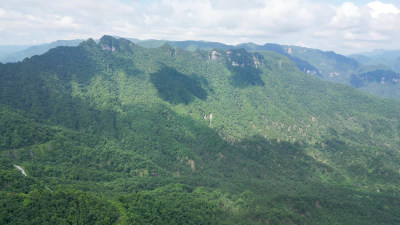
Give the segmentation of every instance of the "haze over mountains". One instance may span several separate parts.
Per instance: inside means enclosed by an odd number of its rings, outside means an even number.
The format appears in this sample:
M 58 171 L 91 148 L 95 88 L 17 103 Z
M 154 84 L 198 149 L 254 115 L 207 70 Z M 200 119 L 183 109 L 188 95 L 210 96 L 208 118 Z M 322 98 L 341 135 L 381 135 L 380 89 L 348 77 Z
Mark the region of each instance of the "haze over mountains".
M 379 64 L 384 65 L 396 72 L 400 72 L 400 50 L 374 50 L 374 51 L 356 54 L 350 55 L 350 57 L 355 59 L 362 63 L 367 64 L 375 64 L 375 65 Z
M 44 53 L 53 48 L 60 46 L 75 46 L 80 45 L 78 44 L 84 40 L 59 40 L 48 44 L 44 44 L 29 46 L 0 46 L 0 62 L 6 63 L 11 62 L 16 62 L 21 61 L 26 58 L 29 57 L 36 55 L 40 55 Z
M 246 44 L 233 48 L 224 45 L 198 49 L 199 42 L 176 42 L 145 48 L 126 39 L 103 36 L 98 42 L 89 39 L 74 47 L 60 46 L 17 63 L 0 64 L 0 223 L 7 224 L 306 224 L 400 224 L 400 163 L 400 102 L 368 95 L 348 85 L 325 81 L 320 78 L 346 83 L 351 77 L 349 71 L 363 72 L 365 68 L 356 61 L 334 53 L 291 46 Z M 362 85 L 376 82 L 368 75 L 356 74 Z M 331 69 L 341 74 L 330 77 Z M 24 169 L 25 177 L 18 168 Z

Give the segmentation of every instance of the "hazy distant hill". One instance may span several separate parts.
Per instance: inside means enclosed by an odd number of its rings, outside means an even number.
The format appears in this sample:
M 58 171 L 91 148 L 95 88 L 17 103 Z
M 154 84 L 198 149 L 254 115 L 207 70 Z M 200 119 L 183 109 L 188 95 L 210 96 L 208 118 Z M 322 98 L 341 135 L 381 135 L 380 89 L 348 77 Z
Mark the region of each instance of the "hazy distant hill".
M 0 45 L 0 62 L 2 62 L 2 59 L 6 56 L 13 53 L 23 50 L 27 48 L 31 47 L 31 45 Z
M 26 47 L 20 46 L 16 47 L 10 46 L 11 47 L 4 46 L 0 46 L 0 51 L 1 49 L 3 53 L 0 58 L 0 62 L 6 63 L 11 62 L 16 62 L 21 61 L 26 58 L 29 57 L 36 55 L 40 55 L 44 53 L 53 48 L 60 46 L 75 46 L 80 45 L 78 44 L 84 40 L 60 40 L 47 44 L 43 44 Z M 6 51 L 2 50 L 6 48 Z
M 304 72 L 289 57 L 269 51 L 250 52 L 244 49 L 217 49 L 188 51 L 165 44 L 157 48 L 144 48 L 127 40 L 104 36 L 97 44 L 92 38 L 74 47 L 56 47 L 39 56 L 34 56 L 19 63 L 0 64 L 0 224 L 295 224 L 399 224 L 400 180 L 400 113 L 400 102 L 367 95 L 349 86 L 325 81 Z M 19 168 L 24 169 L 27 176 L 20 173 Z
M 399 73 L 400 73 L 400 50 L 375 50 L 371 52 L 361 53 L 348 56 L 352 58 L 353 58 L 364 64 L 378 64 L 382 65 L 387 66 L 387 68 Z

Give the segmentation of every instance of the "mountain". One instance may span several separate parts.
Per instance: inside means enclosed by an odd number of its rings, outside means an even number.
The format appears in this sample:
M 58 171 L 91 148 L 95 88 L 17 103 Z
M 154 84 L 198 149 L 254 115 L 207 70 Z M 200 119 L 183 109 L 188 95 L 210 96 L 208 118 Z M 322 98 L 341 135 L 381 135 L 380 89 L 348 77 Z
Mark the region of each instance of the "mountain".
M 60 46 L 75 46 L 80 45 L 78 44 L 84 40 L 80 40 L 78 39 L 76 40 L 59 40 L 48 44 L 44 44 L 31 46 L 25 48 L 24 46 L 0 46 L 0 49 L 3 49 L 7 51 L 2 51 L 2 57 L 0 54 L 0 62 L 6 63 L 11 62 L 16 62 L 21 61 L 26 58 L 29 57 L 36 55 L 40 55 L 44 53 L 53 48 Z
M 152 39 L 146 40 L 142 40 L 131 38 L 127 39 L 140 46 L 147 48 L 158 48 L 165 44 L 172 46 L 170 47 L 181 48 L 189 51 L 220 49 L 224 50 L 235 49 L 244 49 L 248 51 L 271 51 L 285 56 L 294 61 L 297 67 L 305 73 L 311 74 L 326 80 L 351 85 L 351 78 L 360 74 L 373 71 L 389 70 L 392 66 L 396 72 L 396 62 L 387 59 L 397 54 L 395 50 L 390 54 L 386 51 L 377 51 L 370 53 L 364 55 L 373 56 L 386 53 L 387 57 L 379 60 L 374 60 L 362 55 L 355 55 L 348 57 L 329 51 L 325 52 L 317 49 L 313 49 L 296 46 L 281 45 L 268 43 L 264 45 L 260 45 L 253 43 L 244 43 L 236 45 L 229 45 L 217 42 L 197 41 L 179 41 L 157 40 Z M 6 56 L 1 60 L 4 62 L 15 62 L 20 61 L 24 58 L 42 54 L 52 48 L 59 46 L 76 46 L 83 40 L 73 40 L 71 41 L 57 41 L 53 43 L 34 46 L 15 53 L 16 47 L 13 53 L 7 53 L 12 46 L 0 46 L 0 59 L 2 54 Z M 363 85 L 362 91 L 368 93 L 388 98 L 400 99 L 398 84 L 390 85 L 385 85 L 379 82 L 369 82 L 369 85 Z M 1 53 L 1 48 L 5 50 Z
M 167 42 L 171 47 L 176 47 L 191 51 L 195 51 L 197 49 L 207 50 L 218 49 L 226 50 L 233 49 L 244 49 L 248 51 L 261 51 L 266 50 L 274 52 L 285 56 L 289 58 L 294 61 L 299 69 L 304 71 L 304 72 L 313 74 L 321 77 L 320 71 L 312 65 L 299 57 L 294 57 L 288 53 L 289 46 L 283 46 L 276 44 L 272 44 L 258 45 L 254 43 L 244 43 L 236 45 L 228 45 L 221 43 L 217 42 L 197 41 L 165 41 L 149 40 L 141 41 L 136 39 L 132 39 L 133 42 L 143 47 L 152 47 L 150 48 L 159 47 Z
M 383 65 L 392 70 L 398 73 L 400 73 L 400 50 L 373 50 L 375 51 L 350 55 L 349 57 L 353 58 L 358 61 L 365 64 L 368 64 Z
M 399 157 L 400 141 L 400 102 L 367 95 L 349 86 L 325 81 L 299 70 L 295 62 L 285 56 L 268 51 L 249 52 L 244 49 L 218 49 L 188 51 L 165 44 L 157 48 L 144 48 L 126 39 L 103 36 L 98 43 L 90 39 L 74 47 L 56 47 L 41 55 L 16 63 L 0 64 L 0 224 L 57 224 L 61 223 L 90 224 L 398 224 L 400 220 L 399 211 L 400 191 Z
M 370 63 L 366 57 L 357 57 L 355 59 L 338 54 L 330 51 L 326 52 L 320 50 L 294 46 L 289 46 L 273 44 L 267 44 L 262 48 L 288 57 L 294 61 L 299 69 L 308 74 L 312 74 L 325 80 L 351 85 L 366 93 L 388 98 L 400 100 L 400 85 L 397 77 L 400 75 L 390 70 L 389 66 L 381 65 L 376 61 Z M 366 77 L 370 77 L 372 73 L 375 74 L 376 79 L 366 79 Z M 382 82 L 385 79 L 390 82 Z
M 22 61 L 24 59 L 36 55 L 40 55 L 44 53 L 53 48 L 60 46 L 76 46 L 84 40 L 78 39 L 76 40 L 59 40 L 48 44 L 30 45 L 0 45 L 0 62 L 5 63 Z M 233 46 L 220 43 L 216 42 L 196 41 L 171 41 L 150 39 L 146 40 L 141 40 L 133 38 L 126 39 L 145 48 L 156 48 L 161 46 L 166 43 L 173 47 L 179 47 L 187 50 L 192 51 L 196 50 L 197 48 L 210 50 L 214 48 L 220 48 L 225 49 L 234 48 Z M 121 38 L 115 36 L 113 38 Z
M 351 74 L 350 84 L 355 87 L 366 92 L 380 96 L 388 98 L 393 98 L 395 95 L 399 101 L 400 99 L 400 74 L 394 72 L 390 70 L 375 70 L 359 74 Z
M 17 52 L 25 49 L 31 47 L 30 45 L 0 45 L 0 59 L 4 58 L 6 56 L 15 52 Z
M 219 49 L 225 50 L 234 49 L 243 49 L 254 52 L 261 51 L 271 51 L 287 57 L 293 61 L 299 69 L 305 73 L 314 75 L 322 79 L 339 83 L 351 85 L 359 89 L 363 92 L 387 98 L 391 98 L 400 100 L 400 88 L 397 83 L 383 83 L 372 80 L 364 81 L 363 87 L 359 86 L 354 86 L 352 78 L 369 72 L 386 70 L 390 70 L 389 66 L 380 64 L 378 61 L 374 61 L 366 56 L 355 56 L 347 57 L 331 51 L 326 52 L 321 50 L 295 46 L 283 45 L 268 43 L 264 45 L 259 45 L 252 43 L 246 43 L 235 45 L 228 45 L 216 42 L 194 41 L 168 41 L 150 40 L 142 41 L 135 39 L 134 42 L 141 46 L 155 48 L 167 43 L 171 46 L 180 48 L 191 51 L 198 49 L 206 50 Z
M 168 42 L 169 41 L 161 40 L 150 39 L 146 40 L 142 40 L 130 38 L 128 39 L 126 39 L 136 44 L 146 48 L 157 48 Z

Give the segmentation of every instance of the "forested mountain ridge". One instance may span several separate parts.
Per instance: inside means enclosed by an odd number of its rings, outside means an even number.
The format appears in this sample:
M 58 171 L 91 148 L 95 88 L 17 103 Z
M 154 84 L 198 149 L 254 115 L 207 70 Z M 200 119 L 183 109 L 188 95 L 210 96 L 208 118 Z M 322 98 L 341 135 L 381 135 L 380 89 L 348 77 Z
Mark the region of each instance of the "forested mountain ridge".
M 366 63 L 363 60 L 357 61 L 351 57 L 347 57 L 330 51 L 326 52 L 319 50 L 293 46 L 278 46 L 283 55 L 287 55 L 296 62 L 296 59 L 306 62 L 312 66 L 314 66 L 314 69 L 310 66 L 299 64 L 299 69 L 303 68 L 304 72 L 318 76 L 325 80 L 333 81 L 339 83 L 348 84 L 353 86 L 366 93 L 373 94 L 378 96 L 400 100 L 400 83 L 398 82 L 398 78 L 393 79 L 393 77 L 400 77 L 396 70 L 388 66 L 383 65 L 374 60 L 375 63 Z M 381 79 L 363 79 L 366 73 L 370 77 L 373 73 L 375 77 Z M 394 55 L 391 60 L 389 53 L 385 61 L 390 62 L 396 59 Z M 355 78 L 361 78 L 356 81 L 355 83 Z
M 338 83 L 347 84 L 357 88 L 364 92 L 387 98 L 400 99 L 400 90 L 398 82 L 389 82 L 383 83 L 374 79 L 370 80 L 362 80 L 362 87 L 353 85 L 352 79 L 366 73 L 385 74 L 379 71 L 390 71 L 391 68 L 383 65 L 377 61 L 366 63 L 363 61 L 358 61 L 350 57 L 344 56 L 331 51 L 324 51 L 317 49 L 295 46 L 269 43 L 262 45 L 251 43 L 244 43 L 236 45 L 229 45 L 217 42 L 197 41 L 174 41 L 152 40 L 134 40 L 138 45 L 146 47 L 158 47 L 166 43 L 171 46 L 180 48 L 191 51 L 198 49 L 206 50 L 221 49 L 226 51 L 232 49 L 244 49 L 251 52 L 264 51 L 271 51 L 287 57 L 293 61 L 299 70 L 305 73 L 314 75 L 324 80 L 332 81 Z M 390 62 L 396 58 L 396 54 L 387 54 L 385 61 Z
M 269 43 L 262 45 L 251 43 L 244 43 L 236 45 L 229 45 L 217 42 L 201 41 L 179 41 L 157 40 L 152 39 L 148 40 L 142 40 L 131 38 L 129 40 L 140 46 L 148 48 L 156 48 L 166 44 L 176 48 L 176 47 L 191 51 L 198 49 L 210 51 L 214 49 L 220 49 L 224 50 L 244 48 L 248 51 L 271 51 L 285 56 L 294 61 L 298 68 L 305 73 L 312 74 L 325 80 L 352 85 L 352 78 L 361 74 L 372 72 L 377 73 L 382 70 L 392 71 L 397 71 L 395 60 L 397 60 L 398 51 L 385 51 L 381 54 L 375 53 L 366 53 L 363 55 L 352 55 L 348 57 L 328 51 L 296 46 L 275 44 Z M 11 47 L 16 49 L 21 48 L 18 46 L 0 46 L 0 61 L 5 62 L 15 62 L 23 60 L 24 58 L 42 54 L 52 48 L 60 46 L 76 46 L 83 40 L 72 40 L 68 41 L 58 41 L 48 44 L 32 46 L 21 51 L 16 51 L 7 53 Z M 362 86 L 352 86 L 360 89 L 364 92 L 387 98 L 400 99 L 400 89 L 398 83 L 384 83 L 364 80 Z
M 284 223 L 307 224 L 397 224 L 400 220 L 398 213 L 400 166 L 398 160 L 400 143 L 399 102 L 368 96 L 348 86 L 326 82 L 300 71 L 290 59 L 281 55 L 265 51 L 254 53 L 241 49 L 222 49 L 187 51 L 166 45 L 156 48 L 143 48 L 127 40 L 105 36 L 97 43 L 90 39 L 75 47 L 57 47 L 40 56 L 35 56 L 20 63 L 0 64 L 0 94 L 1 186 L 0 222 L 12 224 L 35 223 L 48 223 L 115 224 L 275 224 Z M 27 176 L 23 176 L 13 165 L 18 165 L 25 169 Z
M 382 53 L 382 56 L 378 55 L 369 60 L 364 58 L 353 55 L 348 57 L 331 51 L 322 51 L 322 50 L 290 45 L 282 45 L 269 43 L 262 45 L 251 43 L 246 43 L 235 45 L 227 45 L 215 42 L 193 41 L 164 41 L 150 40 L 144 41 L 134 40 L 139 45 L 149 47 L 155 47 L 167 43 L 174 47 L 179 47 L 188 50 L 193 51 L 198 48 L 206 50 L 211 50 L 214 48 L 219 48 L 224 50 L 244 48 L 248 51 L 271 51 L 287 57 L 293 61 L 299 69 L 305 73 L 311 74 L 326 80 L 351 85 L 353 84 L 352 77 L 367 73 L 378 73 L 383 70 L 388 71 L 397 71 L 395 60 L 397 60 L 398 52 L 394 51 L 389 51 Z M 400 88 L 398 83 L 392 83 L 388 82 L 384 83 L 378 82 L 374 80 L 364 80 L 362 86 L 352 86 L 360 89 L 364 92 L 387 98 L 400 99 Z

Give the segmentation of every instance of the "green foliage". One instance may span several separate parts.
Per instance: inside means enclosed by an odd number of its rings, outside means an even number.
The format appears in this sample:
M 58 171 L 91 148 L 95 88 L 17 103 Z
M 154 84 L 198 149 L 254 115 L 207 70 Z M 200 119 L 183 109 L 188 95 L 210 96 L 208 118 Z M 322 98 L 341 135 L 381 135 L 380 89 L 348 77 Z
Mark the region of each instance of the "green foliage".
M 355 87 L 365 91 L 369 93 L 377 95 L 388 98 L 393 98 L 399 100 L 400 98 L 400 88 L 399 90 L 400 75 L 392 71 L 388 70 L 376 70 L 358 74 L 351 74 L 350 84 Z
M 201 189 L 192 190 L 190 187 L 181 185 L 170 185 L 156 189 L 152 191 L 143 191 L 125 196 L 120 196 L 119 199 L 127 213 L 127 222 L 130 224 L 222 224 L 227 218 L 228 213 L 219 207 L 218 201 L 214 199 L 213 193 L 206 192 Z
M 75 190 L 70 189 L 64 190 L 59 190 L 53 193 L 51 191 L 43 189 L 39 190 L 35 189 L 27 195 L 17 194 L 6 194 L 2 193 L 0 205 L 0 220 L 2 224 L 115 224 L 119 216 L 116 208 L 109 203 L 90 194 Z
M 202 100 L 206 99 L 208 94 L 204 88 L 202 88 L 201 84 L 198 79 L 190 77 L 179 72 L 174 69 L 163 66 L 159 71 L 150 75 L 150 80 L 157 90 L 160 98 L 173 104 L 177 104 L 182 103 L 187 105 L 195 99 L 193 98 L 198 98 Z
M 252 54 L 244 50 L 198 50 L 191 52 L 165 45 L 152 49 L 143 48 L 128 41 L 105 36 L 98 45 L 92 39 L 82 43 L 77 47 L 60 47 L 16 64 L 0 64 L 0 209 L 1 223 L 24 224 L 220 224 L 397 224 L 400 198 L 399 154 L 400 142 L 400 107 L 399 102 L 368 96 L 348 86 L 325 82 L 301 72 L 290 59 L 267 51 Z M 22 167 L 29 176 L 23 176 L 14 165 Z

